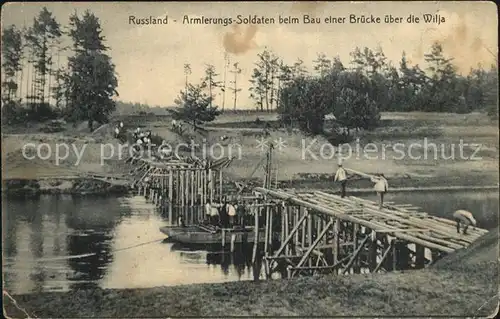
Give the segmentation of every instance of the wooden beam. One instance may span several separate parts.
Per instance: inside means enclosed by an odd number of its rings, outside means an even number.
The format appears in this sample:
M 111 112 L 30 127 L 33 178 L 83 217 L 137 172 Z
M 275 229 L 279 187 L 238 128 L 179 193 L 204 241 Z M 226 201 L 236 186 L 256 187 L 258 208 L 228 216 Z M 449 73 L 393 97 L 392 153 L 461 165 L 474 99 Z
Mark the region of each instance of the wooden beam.
M 301 258 L 304 256 L 302 255 L 281 255 L 279 256 L 266 256 L 265 258 L 273 260 L 278 259 L 290 259 Z
M 349 256 L 347 256 L 336 263 L 332 265 L 321 266 L 317 266 L 307 267 L 308 266 L 302 267 L 291 267 L 288 269 L 297 270 L 321 270 L 325 269 L 325 270 L 329 269 L 333 269 L 332 270 L 339 267 L 344 262 L 349 259 Z
M 357 258 L 361 250 L 365 244 L 370 238 L 370 236 L 366 236 L 360 244 L 358 248 L 353 253 L 351 256 L 351 258 L 348 263 L 343 270 L 342 273 L 345 274 L 351 266 L 356 258 Z
M 393 248 L 394 244 L 394 240 L 393 242 L 392 240 L 390 244 L 382 256 L 381 260 L 380 261 L 372 272 L 374 273 L 378 271 L 384 262 L 390 252 Z
M 308 215 L 308 212 L 304 212 L 306 213 L 299 219 L 299 221 L 288 235 L 288 236 L 285 240 L 281 245 L 281 246 L 277 251 L 274 256 L 278 256 L 282 253 L 284 249 L 287 245 L 288 243 L 293 237 L 299 228 L 301 224 L 305 221 Z
M 329 227 L 333 225 L 333 219 L 331 219 L 326 226 L 327 227 L 324 227 L 320 234 L 307 250 L 298 264 L 297 267 L 301 267 L 305 262 L 311 253 L 321 240 L 328 230 Z

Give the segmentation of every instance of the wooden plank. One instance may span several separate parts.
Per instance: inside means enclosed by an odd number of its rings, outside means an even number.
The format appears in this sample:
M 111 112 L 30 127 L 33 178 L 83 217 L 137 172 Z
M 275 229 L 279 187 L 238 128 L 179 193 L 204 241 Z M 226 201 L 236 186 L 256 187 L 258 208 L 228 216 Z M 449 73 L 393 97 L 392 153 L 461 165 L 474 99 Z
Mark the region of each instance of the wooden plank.
M 299 270 L 297 271 L 304 270 L 326 270 L 333 269 L 337 268 L 343 264 L 349 257 L 346 257 L 341 260 L 333 265 L 321 266 L 303 267 L 290 267 L 291 270 Z
M 344 268 L 342 272 L 345 274 L 351 266 L 356 258 L 357 258 L 359 253 L 363 247 L 370 238 L 370 236 L 366 236 L 360 244 L 358 248 L 354 251 L 348 263 Z
M 282 243 L 280 248 L 278 250 L 274 255 L 274 256 L 278 256 L 282 253 L 284 249 L 287 245 L 288 243 L 293 237 L 301 225 L 306 219 L 308 215 L 308 212 L 305 212 L 305 213 L 299 220 L 291 231 L 288 235 L 289 236 L 285 239 L 284 243 Z
M 428 232 L 431 230 L 429 229 L 418 228 L 415 228 L 411 229 L 387 229 L 377 230 L 378 233 L 388 233 L 405 232 Z
M 297 267 L 301 267 L 305 262 L 311 253 L 321 240 L 328 230 L 329 227 L 333 225 L 333 219 L 331 219 L 326 226 L 327 227 L 324 227 L 320 234 L 316 239 L 310 246 L 305 253 L 302 258 L 299 262 L 297 266 Z
M 373 273 L 377 272 L 380 268 L 384 262 L 388 255 L 391 250 L 393 250 L 394 240 L 393 242 L 392 240 L 390 244 L 384 253 L 381 259 L 373 271 Z

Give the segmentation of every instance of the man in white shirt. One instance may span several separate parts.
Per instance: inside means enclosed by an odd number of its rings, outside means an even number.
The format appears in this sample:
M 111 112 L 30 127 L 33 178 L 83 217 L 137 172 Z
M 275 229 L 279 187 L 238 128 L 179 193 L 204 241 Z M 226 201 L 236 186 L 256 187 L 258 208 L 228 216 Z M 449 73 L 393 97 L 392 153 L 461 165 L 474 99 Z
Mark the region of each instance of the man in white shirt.
M 469 226 L 476 226 L 476 221 L 472 214 L 468 211 L 464 210 L 458 210 L 454 212 L 453 216 L 456 222 L 457 233 L 460 233 L 460 224 L 462 223 L 464 224 L 463 233 L 465 235 L 467 234 L 467 230 Z
M 341 196 L 343 199 L 346 195 L 346 190 L 347 174 L 341 163 L 339 163 L 338 166 L 337 172 L 336 172 L 334 180 L 336 182 L 340 182 L 341 186 Z
M 211 208 L 211 203 L 209 202 L 208 201 L 205 205 L 205 220 L 209 222 L 210 222 L 211 210 L 212 206 Z
M 373 176 L 371 179 L 372 182 L 375 183 L 374 187 L 375 191 L 379 194 L 380 203 L 379 201 L 379 209 L 383 209 L 383 202 L 385 193 L 387 193 L 388 189 L 388 183 L 386 179 L 385 178 L 384 174 L 377 174 L 377 176 Z
M 232 228 L 234 225 L 236 213 L 236 209 L 232 204 L 228 204 L 226 207 L 227 211 L 227 215 L 229 216 L 229 226 Z

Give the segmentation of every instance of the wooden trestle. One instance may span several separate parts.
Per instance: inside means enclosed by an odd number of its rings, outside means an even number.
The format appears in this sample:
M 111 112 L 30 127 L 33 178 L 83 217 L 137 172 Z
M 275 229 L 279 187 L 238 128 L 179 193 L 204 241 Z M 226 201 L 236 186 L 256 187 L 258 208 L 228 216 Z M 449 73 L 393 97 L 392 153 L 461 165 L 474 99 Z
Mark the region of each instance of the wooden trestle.
M 259 238 L 259 231 L 265 231 L 265 244 L 262 251 L 254 242 L 253 256 L 254 266 L 263 262 L 266 277 L 270 278 L 273 273 L 280 272 L 282 276 L 291 277 L 302 274 L 326 273 L 341 274 L 375 272 L 424 268 L 449 252 L 466 247 L 488 231 L 470 226 L 467 235 L 457 233 L 454 221 L 430 215 L 411 205 L 387 202 L 382 210 L 375 202 L 351 196 L 345 198 L 320 191 L 299 192 L 294 190 L 270 190 L 270 178 L 266 178 L 264 187 L 253 188 L 253 196 L 236 195 L 237 204 L 246 206 L 246 221 L 254 224 L 255 238 Z M 203 204 L 218 201 L 230 194 L 224 194 L 222 170 L 232 162 L 229 158 L 209 163 L 183 159 L 160 162 L 138 159 L 139 164 L 131 173 L 139 192 L 163 208 L 168 208 L 170 222 L 176 224 L 176 218 L 171 214 L 174 210 L 182 215 L 187 224 L 196 224 L 204 219 Z M 268 154 L 267 170 L 270 171 L 271 158 Z
M 208 202 L 213 202 L 215 199 L 220 200 L 223 195 L 223 181 L 222 170 L 231 163 L 231 159 L 227 158 L 212 162 L 206 162 L 188 159 L 173 159 L 161 162 L 154 161 L 140 158 L 135 160 L 138 165 L 131 173 L 135 182 L 133 186 L 138 189 L 138 193 L 145 196 L 159 206 L 168 209 L 169 220 L 173 222 L 173 210 L 187 211 L 191 212 L 189 217 L 192 223 L 197 222 L 204 219 L 203 210 L 198 208 L 202 207 Z
M 470 226 L 467 235 L 457 233 L 454 221 L 429 215 L 418 211 L 418 208 L 410 205 L 396 205 L 388 202 L 381 211 L 377 203 L 352 196 L 346 198 L 318 191 L 304 192 L 298 193 L 292 190 L 274 190 L 262 188 L 253 189 L 262 202 L 277 201 L 275 206 L 267 206 L 265 223 L 266 233 L 278 232 L 281 238 L 279 247 L 272 252 L 271 245 L 265 245 L 264 258 L 265 271 L 268 278 L 274 272 L 287 272 L 288 278 L 300 274 L 328 273 L 341 274 L 374 272 L 422 268 L 454 250 L 466 247 L 488 231 Z M 273 223 L 281 226 L 276 227 Z

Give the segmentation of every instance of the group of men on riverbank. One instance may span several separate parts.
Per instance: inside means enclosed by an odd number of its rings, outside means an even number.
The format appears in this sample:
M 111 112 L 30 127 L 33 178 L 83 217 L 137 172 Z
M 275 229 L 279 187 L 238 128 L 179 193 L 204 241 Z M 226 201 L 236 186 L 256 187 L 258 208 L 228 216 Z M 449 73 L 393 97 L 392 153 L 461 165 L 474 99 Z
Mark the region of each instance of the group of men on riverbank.
M 460 233 L 461 226 L 463 223 L 463 234 L 466 235 L 469 226 L 476 226 L 477 223 L 471 212 L 464 210 L 458 210 L 453 213 L 453 217 L 456 223 L 456 227 L 457 233 Z M 371 176 L 370 179 L 374 184 L 374 189 L 377 193 L 379 197 L 379 209 L 383 209 L 384 196 L 388 191 L 388 182 L 384 175 L 385 174 L 376 174 L 378 175 Z M 341 196 L 343 199 L 346 195 L 346 190 L 347 182 L 350 176 L 349 176 L 341 163 L 340 162 L 333 181 L 340 183 L 341 191 Z

